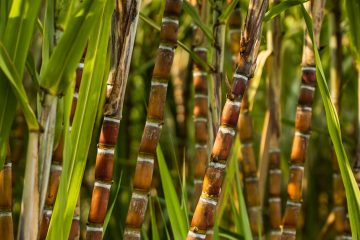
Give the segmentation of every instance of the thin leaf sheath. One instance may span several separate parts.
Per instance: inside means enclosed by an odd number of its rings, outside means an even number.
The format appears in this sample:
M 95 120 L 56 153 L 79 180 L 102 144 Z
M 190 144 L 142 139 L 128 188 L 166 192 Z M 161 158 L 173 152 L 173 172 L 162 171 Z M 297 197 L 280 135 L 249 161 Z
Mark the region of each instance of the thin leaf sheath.
M 208 112 L 208 75 L 204 66 L 194 62 L 192 68 L 193 73 L 192 77 L 194 90 L 194 107 L 193 111 L 195 134 L 195 161 L 194 184 L 194 197 L 193 201 L 194 209 L 201 194 L 203 179 L 205 172 L 209 153 Z M 194 53 L 205 62 L 207 61 L 207 48 L 203 47 L 204 43 L 204 35 L 201 29 L 194 24 L 193 30 L 192 45 Z M 205 7 L 200 5 L 198 6 L 199 12 Z
M 246 20 L 245 29 L 241 37 L 239 59 L 237 68 L 233 76 L 232 86 L 228 93 L 226 102 L 223 109 L 220 124 L 211 153 L 210 162 L 206 170 L 203 184 L 202 193 L 195 210 L 187 237 L 187 240 L 200 239 L 205 239 L 207 235 L 211 236 L 212 229 L 214 225 L 216 208 L 220 196 L 221 188 L 225 172 L 227 159 L 229 155 L 235 136 L 237 124 L 239 117 L 241 101 L 247 87 L 248 80 L 253 74 L 254 64 L 258 54 L 259 38 L 262 30 L 261 25 L 263 16 L 268 3 L 267 1 L 250 1 L 249 8 Z
M 331 39 L 330 43 L 330 47 L 331 61 L 330 60 L 331 68 L 330 73 L 331 93 L 331 97 L 339 116 L 341 112 L 342 82 L 342 58 L 341 37 L 342 39 L 341 29 L 340 25 L 341 21 L 340 1 L 336 0 L 332 2 L 334 4 L 330 18 Z M 334 149 L 332 149 L 332 155 L 331 155 L 333 174 L 332 173 L 333 183 L 333 190 L 334 188 L 333 196 L 335 219 L 334 227 L 336 236 L 340 238 L 347 233 L 351 236 L 350 225 L 349 221 L 346 216 L 346 204 L 345 188 L 343 182 L 341 178 L 340 170 L 337 159 L 336 154 Z
M 182 0 L 167 0 L 165 6 L 164 14 L 162 21 L 160 36 L 161 43 L 157 52 L 151 83 L 151 88 L 148 106 L 147 118 L 140 144 L 139 154 L 137 160 L 134 179 L 133 180 L 133 191 L 126 219 L 126 228 L 124 234 L 124 239 L 140 239 L 140 229 L 145 217 L 148 199 L 148 193 L 151 183 L 156 152 L 156 148 L 160 138 L 162 126 L 164 119 L 164 112 L 167 88 L 170 72 L 173 61 L 175 47 L 177 46 L 177 35 L 179 23 L 178 20 L 181 12 L 182 4 Z
M 45 205 L 41 222 L 39 239 L 46 239 L 47 234 L 53 210 L 58 191 L 59 186 L 60 182 L 60 178 L 62 171 L 63 154 L 64 148 L 64 135 L 62 135 L 61 139 L 58 145 L 53 154 L 50 171 L 49 182 L 45 203 Z M 85 52 L 76 70 L 75 85 L 75 90 L 73 95 L 70 116 L 70 127 L 69 131 L 71 131 L 71 128 L 75 113 L 77 104 L 78 96 L 84 65 Z M 79 236 L 80 228 L 80 206 L 78 201 L 77 207 L 74 214 L 73 221 L 71 228 L 71 232 L 68 239 L 74 239 Z
M 8 240 L 14 240 L 13 229 L 12 206 L 12 163 L 9 154 L 9 150 L 5 161 L 4 168 L 0 172 L 0 227 L 1 239 Z
M 269 214 L 270 236 L 270 240 L 277 240 L 281 238 L 282 211 L 281 190 L 282 181 L 281 162 L 280 137 L 281 123 L 281 65 L 281 47 L 282 43 L 281 30 L 281 20 L 278 15 L 269 25 L 269 29 L 267 33 L 268 41 L 268 49 L 272 49 L 272 61 L 268 64 L 271 69 L 268 78 L 268 88 L 269 122 L 269 134 L 268 163 L 268 198 Z M 280 2 L 277 0 L 272 1 L 273 6 Z
M 246 92 L 242 100 L 241 109 L 238 123 L 239 129 L 239 136 L 241 144 L 242 162 L 241 160 L 242 169 L 244 180 L 244 195 L 246 203 L 252 235 L 255 239 L 256 238 L 263 233 L 259 231 L 262 229 L 262 219 L 260 199 L 259 190 L 259 180 L 257 174 L 257 167 L 253 145 L 253 121 L 249 109 L 249 104 L 247 94 Z
M 316 84 L 316 71 L 313 47 L 308 33 L 306 32 L 305 37 L 302 62 L 300 92 L 296 111 L 295 126 L 295 134 L 293 140 L 290 160 L 289 175 L 287 190 L 288 198 L 284 215 L 283 230 L 281 239 L 291 239 L 296 240 L 296 230 L 298 218 L 301 210 L 302 202 L 302 182 L 304 174 L 304 164 L 306 160 L 307 149 L 310 137 L 311 128 L 312 106 L 315 94 Z M 311 1 L 311 14 L 313 18 L 314 26 L 314 34 L 317 42 L 319 42 L 320 29 L 323 17 L 324 1 Z

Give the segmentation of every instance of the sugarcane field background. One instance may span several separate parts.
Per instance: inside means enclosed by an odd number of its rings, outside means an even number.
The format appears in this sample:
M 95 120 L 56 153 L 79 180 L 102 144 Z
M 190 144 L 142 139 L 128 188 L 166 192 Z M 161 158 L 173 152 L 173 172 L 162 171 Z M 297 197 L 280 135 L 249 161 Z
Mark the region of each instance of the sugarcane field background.
M 198 239 L 267 239 L 274 240 L 317 239 L 360 239 L 360 2 L 355 0 L 173 0 L 0 0 L 0 240 L 133 239 Z

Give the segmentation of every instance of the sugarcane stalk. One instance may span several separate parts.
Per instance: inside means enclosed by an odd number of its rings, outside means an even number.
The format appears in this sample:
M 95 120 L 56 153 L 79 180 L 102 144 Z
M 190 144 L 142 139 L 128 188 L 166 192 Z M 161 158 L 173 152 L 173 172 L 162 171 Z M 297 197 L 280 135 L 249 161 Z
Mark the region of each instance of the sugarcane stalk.
M 282 234 L 281 239 L 296 239 L 296 229 L 299 215 L 301 210 L 302 202 L 302 182 L 304 174 L 304 164 L 306 160 L 307 149 L 311 131 L 311 125 L 312 107 L 316 86 L 316 71 L 314 53 L 311 39 L 306 31 L 305 36 L 302 60 L 302 72 L 300 89 L 300 93 L 298 101 L 298 105 L 296 110 L 295 129 L 295 135 L 293 139 L 293 143 L 291 153 L 289 172 L 289 178 L 287 188 L 288 197 L 284 217 Z M 314 33 L 316 44 L 319 46 L 320 33 L 324 10 L 325 0 L 317 1 L 312 1 L 307 5 L 309 14 L 312 17 L 314 26 Z
M 246 91 L 241 104 L 241 109 L 238 124 L 239 132 L 239 136 L 241 144 L 241 153 L 242 158 L 241 162 L 242 166 L 241 168 L 243 173 L 244 181 L 244 195 L 246 203 L 250 226 L 253 238 L 257 238 L 263 234 L 262 227 L 262 217 L 260 197 L 259 190 L 259 180 L 257 174 L 257 165 L 255 156 L 255 152 L 253 146 L 253 122 L 252 118 L 250 114 L 248 98 Z
M 14 240 L 13 228 L 12 205 L 12 163 L 9 150 L 7 150 L 7 156 L 5 161 L 4 168 L 0 172 L 0 227 L 1 239 L 8 240 Z
M 270 71 L 268 78 L 268 97 L 269 119 L 269 137 L 268 160 L 268 199 L 270 227 L 270 240 L 278 240 L 281 236 L 281 221 L 282 217 L 281 208 L 281 180 L 282 178 L 280 162 L 281 163 L 280 139 L 281 121 L 281 100 L 280 96 L 281 90 L 281 45 L 280 16 L 277 16 L 269 25 L 269 29 L 267 33 L 268 45 L 268 49 L 272 49 L 272 56 L 268 66 Z M 278 3 L 278 0 L 273 0 L 272 3 L 274 5 Z M 262 189 L 262 183 L 258 186 Z
M 339 116 L 341 112 L 342 82 L 342 45 L 341 43 L 342 39 L 340 23 L 341 23 L 341 9 L 339 0 L 333 1 L 333 6 L 330 20 L 330 28 L 331 32 L 330 39 L 330 65 L 331 63 L 330 72 L 331 97 Z M 346 217 L 346 207 L 347 207 L 344 184 L 343 184 L 337 159 L 334 148 L 332 150 L 332 154 L 331 156 L 333 172 L 333 185 L 334 189 L 333 194 L 335 220 L 334 227 L 336 236 L 340 238 L 346 235 L 351 236 L 350 224 Z
M 262 20 L 268 4 L 267 0 L 262 1 L 250 0 L 247 16 L 245 22 L 244 30 L 241 36 L 239 59 L 237 67 L 234 74 L 231 88 L 227 96 L 227 100 L 223 109 L 221 119 L 221 123 L 216 136 L 209 164 L 206 170 L 201 196 L 199 200 L 193 216 L 187 238 L 188 240 L 195 239 L 206 239 L 208 230 L 211 232 L 214 225 L 216 208 L 219 199 L 227 161 L 235 136 L 237 124 L 239 117 L 241 101 L 247 86 L 248 80 L 252 77 L 260 43 L 260 37 L 262 30 Z
M 208 118 L 208 74 L 204 66 L 193 62 L 192 71 L 192 76 L 194 91 L 194 107 L 193 111 L 195 132 L 195 161 L 194 184 L 194 190 L 193 207 L 194 209 L 201 194 L 201 190 L 209 154 L 209 141 Z M 205 46 L 204 35 L 201 29 L 195 25 L 193 26 L 192 47 L 193 51 L 204 61 L 207 61 L 207 49 Z M 199 15 L 204 16 L 204 12 L 206 11 L 206 4 L 205 0 L 200 6 L 196 1 L 192 4 L 198 9 Z
M 179 23 L 179 17 L 181 12 L 182 4 L 182 0 L 167 0 L 165 4 L 164 15 L 162 19 L 160 38 L 161 42 L 156 56 L 155 65 L 152 76 L 150 94 L 148 106 L 147 118 L 140 144 L 139 154 L 137 160 L 134 179 L 133 180 L 133 191 L 130 202 L 126 219 L 126 226 L 124 234 L 124 239 L 140 239 L 140 229 L 144 220 L 148 199 L 148 194 L 150 187 L 153 173 L 154 161 L 156 157 L 156 148 L 158 144 L 164 119 L 164 112 L 167 88 L 171 67 L 173 62 L 174 52 L 177 45 L 177 34 Z
M 95 169 L 95 181 L 92 196 L 86 231 L 86 238 L 91 240 L 102 239 L 103 231 L 103 226 L 108 206 L 112 181 L 114 156 L 122 114 L 123 104 L 131 60 L 141 2 L 140 0 L 134 1 L 120 0 L 116 2 L 116 8 L 113 14 L 112 23 L 112 63 L 107 83 L 106 101 L 104 107 L 104 114 L 98 146 Z
M 27 150 L 26 161 L 26 165 L 24 181 L 24 186 L 22 197 L 21 210 L 18 231 L 17 239 L 21 240 L 23 239 L 36 240 L 38 236 L 39 220 L 39 200 L 38 165 L 38 148 L 39 132 L 35 131 L 30 131 L 29 133 Z
M 222 11 L 224 0 L 215 0 L 212 7 L 213 9 L 213 35 L 214 39 L 213 44 L 213 57 L 212 55 L 214 71 L 212 72 L 214 82 L 212 86 L 213 92 L 213 99 L 212 104 L 213 114 L 212 118 L 213 128 L 213 132 L 216 133 L 220 124 L 221 110 L 221 85 L 223 77 L 224 52 L 225 46 L 225 34 L 226 26 L 225 22 L 219 20 Z

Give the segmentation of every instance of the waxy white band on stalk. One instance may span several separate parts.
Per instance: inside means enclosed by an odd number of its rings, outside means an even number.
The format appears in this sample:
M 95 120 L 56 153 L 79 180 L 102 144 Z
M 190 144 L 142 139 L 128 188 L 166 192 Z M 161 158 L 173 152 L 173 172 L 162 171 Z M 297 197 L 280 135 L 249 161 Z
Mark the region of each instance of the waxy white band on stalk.
M 147 201 L 148 199 L 147 194 L 143 194 L 134 192 L 132 195 L 132 198 L 135 199 L 139 199 Z
M 0 212 L 0 217 L 11 217 L 12 216 L 12 212 Z
M 194 179 L 194 184 L 202 184 L 203 182 L 202 178 L 201 180 L 199 179 Z
M 258 180 L 258 178 L 256 177 L 248 177 L 243 180 L 246 182 L 257 182 Z
M 115 123 L 120 124 L 120 119 L 119 119 L 108 117 L 105 116 L 103 120 L 107 122 L 111 122 Z
M 207 48 L 201 47 L 196 47 L 192 50 L 195 52 L 206 52 L 209 50 Z
M 163 17 L 162 19 L 162 23 L 173 23 L 177 25 L 179 25 L 179 21 L 178 20 L 166 17 Z
M 159 123 L 152 122 L 146 121 L 145 127 L 146 126 L 153 127 L 161 129 L 162 127 L 163 126 Z
M 207 72 L 201 71 L 195 71 L 197 72 L 193 72 L 193 77 L 206 77 L 208 75 Z
M 100 154 L 105 154 L 114 155 L 114 153 L 115 149 L 108 149 L 102 148 L 98 148 L 98 149 L 97 153 Z
M 225 169 L 226 168 L 226 164 L 221 163 L 217 162 L 210 162 L 209 165 L 209 167 L 211 167 L 219 169 Z
M 206 230 L 206 235 L 213 235 L 214 234 L 213 230 L 208 230 L 207 232 Z
M 283 229 L 283 234 L 290 235 L 296 235 L 296 230 L 290 229 Z
M 243 148 L 249 148 L 253 146 L 253 143 L 251 142 L 247 143 L 242 143 L 241 146 Z
M 205 197 L 200 197 L 200 201 L 204 203 L 209 204 L 215 206 L 217 205 L 217 201 L 211 199 L 203 198 Z
M 280 169 L 270 169 L 269 172 L 271 174 L 277 174 L 281 175 L 281 173 L 282 173 Z
M 281 198 L 279 197 L 272 197 L 268 199 L 268 202 L 271 203 L 277 203 L 281 202 Z
M 138 156 L 137 161 L 140 162 L 144 162 L 154 164 L 154 159 L 149 157 L 144 157 Z
M 168 84 L 168 83 L 153 81 L 151 82 L 151 86 L 158 86 L 162 87 L 167 88 Z
M 301 89 L 305 89 L 311 91 L 315 91 L 315 87 L 306 85 L 301 85 L 300 87 Z
M 352 237 L 351 236 L 343 235 L 339 238 L 342 240 L 352 240 Z
M 83 69 L 84 67 L 84 63 L 79 63 L 77 67 L 80 69 Z
M 300 106 L 297 108 L 301 111 L 303 111 L 312 112 L 312 108 L 307 106 Z
M 305 71 L 312 71 L 316 72 L 316 67 L 312 67 L 306 66 L 308 67 L 302 67 L 302 69 L 300 70 Z
M 140 232 L 139 230 L 132 230 L 126 229 L 124 233 L 124 235 L 129 236 L 140 238 L 141 237 Z
M 207 118 L 201 117 L 196 117 L 195 119 L 194 117 L 194 122 L 205 122 L 205 123 L 209 120 Z
M 295 136 L 303 137 L 304 138 L 309 139 L 310 138 L 310 134 L 305 134 L 298 131 L 296 133 L 295 131 Z
M 207 144 L 195 144 L 195 148 L 198 148 L 207 149 Z
M 229 34 L 236 33 L 241 33 L 241 29 L 236 28 L 234 29 L 229 29 Z
M 291 206 L 300 207 L 301 207 L 302 204 L 297 202 L 289 201 L 287 201 L 287 205 Z
M 62 166 L 60 165 L 52 164 L 50 168 L 51 171 L 56 171 L 61 172 L 62 170 Z
M 288 168 L 291 170 L 292 170 L 292 169 L 304 171 L 304 166 L 294 165 L 293 165 Z
M 53 212 L 51 209 L 45 209 L 47 210 L 43 210 L 43 215 L 47 216 L 51 216 Z
M 234 129 L 229 128 L 221 126 L 219 128 L 219 132 L 223 133 L 224 134 L 230 134 L 231 136 L 235 136 L 236 133 Z
M 194 98 L 203 98 L 207 99 L 208 97 L 208 95 L 202 94 L 196 94 L 195 93 Z
M 279 153 L 282 151 L 278 148 L 271 148 L 271 150 L 270 148 L 268 152 L 271 153 Z
M 160 49 L 169 51 L 174 52 L 175 51 L 173 47 L 168 46 L 164 45 L 160 45 L 159 48 Z
M 87 232 L 103 232 L 103 227 L 99 227 L 87 226 L 86 228 Z
M 248 77 L 237 73 L 234 73 L 233 77 L 235 78 L 242 79 L 246 81 L 248 81 Z
M 333 209 L 333 211 L 337 212 L 338 211 L 344 211 L 344 206 L 334 206 Z
M 188 234 L 188 236 L 194 238 L 205 239 L 206 238 L 206 234 L 196 233 L 192 231 L 189 231 Z
M 270 231 L 270 235 L 275 236 L 273 235 L 277 236 L 281 236 L 282 233 L 280 232 L 282 231 L 272 230 Z
M 78 221 L 80 221 L 80 216 L 73 216 L 73 220 Z
M 78 92 L 74 92 L 73 94 L 73 98 L 78 99 Z
M 10 162 L 4 164 L 4 168 L 11 168 L 12 167 L 12 163 Z
M 96 181 L 94 185 L 96 187 L 98 187 L 110 190 L 111 186 L 111 184 L 104 183 Z
M 241 104 L 241 101 L 235 101 L 228 99 L 227 98 L 226 103 L 236 107 L 239 108 L 240 108 Z

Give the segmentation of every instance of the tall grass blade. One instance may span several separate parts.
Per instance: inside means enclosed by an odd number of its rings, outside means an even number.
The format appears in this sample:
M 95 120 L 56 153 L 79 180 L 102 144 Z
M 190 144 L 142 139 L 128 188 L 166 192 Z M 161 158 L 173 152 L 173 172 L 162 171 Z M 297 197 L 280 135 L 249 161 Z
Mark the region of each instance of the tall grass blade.
M 165 200 L 166 206 L 169 216 L 170 222 L 173 232 L 174 238 L 180 240 L 186 238 L 187 230 L 188 229 L 186 217 L 187 217 L 181 209 L 179 201 L 172 181 L 171 176 L 169 171 L 162 151 L 160 145 L 157 148 L 157 157 L 162 186 L 164 190 Z
M 201 29 L 208 40 L 209 42 L 213 42 L 214 41 L 211 29 L 204 23 L 202 21 L 199 15 L 197 10 L 187 1 L 184 1 L 183 4 L 183 8 L 186 13 L 191 16 L 192 19 L 195 24 Z
M 360 2 L 357 0 L 346 0 L 345 2 L 345 6 L 347 14 L 347 16 L 349 20 L 348 22 L 350 30 L 350 37 L 352 41 L 353 48 L 356 59 L 357 64 L 360 64 L 360 35 L 359 31 L 360 27 L 360 14 L 359 16 L 360 8 Z
M 267 11 L 264 17 L 263 21 L 266 22 L 274 18 L 283 12 L 292 7 L 295 6 L 302 4 L 308 1 L 308 0 L 303 1 L 299 0 L 285 0 L 276 5 Z
M 152 239 L 155 240 L 160 240 L 159 232 L 157 226 L 158 225 L 156 220 L 156 216 L 155 212 L 154 207 L 153 197 L 150 197 L 149 200 L 150 215 L 151 221 Z
M 70 152 L 65 155 L 66 166 L 63 171 L 63 175 L 60 182 L 60 187 L 49 229 L 47 239 L 66 239 L 69 234 L 72 219 L 80 189 L 86 163 L 87 156 L 91 140 L 93 127 L 95 122 L 97 107 L 99 103 L 101 94 L 99 90 L 106 79 L 107 75 L 106 62 L 112 12 L 114 8 L 114 2 L 110 0 L 101 3 L 97 12 L 93 17 L 98 20 L 93 27 L 98 31 L 93 31 L 89 39 L 89 44 L 85 61 L 85 66 L 83 74 L 83 80 L 80 89 L 76 111 L 72 128 L 71 140 L 64 144 L 71 144 Z M 62 204 L 66 208 L 61 208 Z
M 348 159 L 342 141 L 340 124 L 336 109 L 332 102 L 321 60 L 314 38 L 312 22 L 303 5 L 301 5 L 301 10 L 303 14 L 309 34 L 313 44 L 314 48 L 317 72 L 317 81 L 320 91 L 326 114 L 326 120 L 330 136 L 333 143 L 340 168 L 341 175 L 344 183 L 347 199 L 349 215 L 353 239 L 360 239 L 360 192 L 356 182 Z
M 74 73 L 78 63 L 82 55 L 90 34 L 93 30 L 98 32 L 98 29 L 94 30 L 98 22 L 97 16 L 101 13 L 105 0 L 92 1 L 88 0 L 82 2 L 71 16 L 62 37 L 54 50 L 47 64 L 43 66 L 40 76 L 40 84 L 42 88 L 46 89 L 46 91 L 52 95 L 57 95 L 63 93 L 71 83 L 72 79 L 67 77 L 70 73 Z

